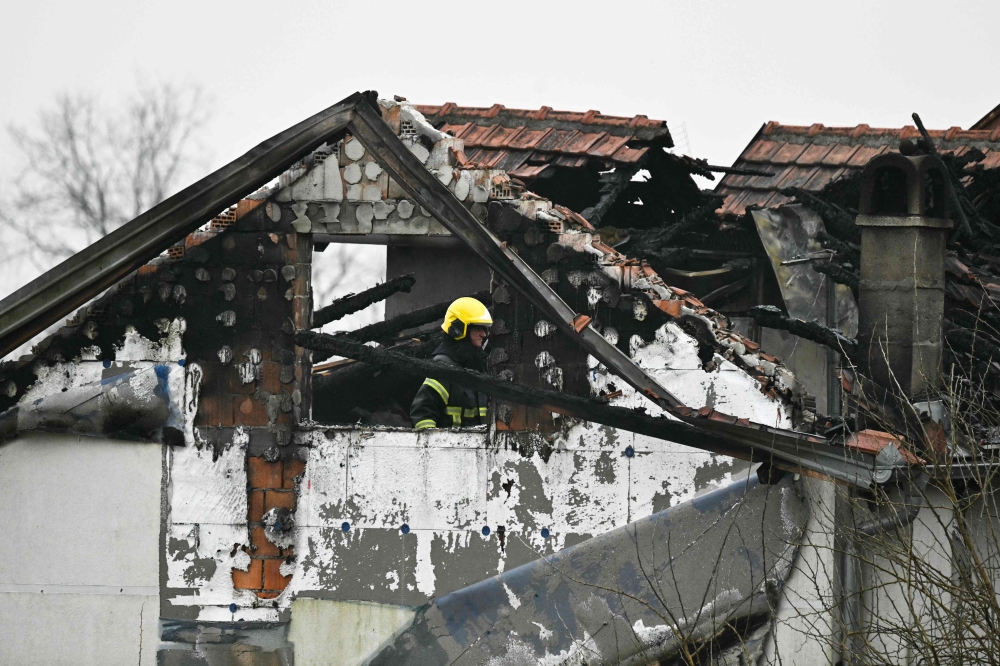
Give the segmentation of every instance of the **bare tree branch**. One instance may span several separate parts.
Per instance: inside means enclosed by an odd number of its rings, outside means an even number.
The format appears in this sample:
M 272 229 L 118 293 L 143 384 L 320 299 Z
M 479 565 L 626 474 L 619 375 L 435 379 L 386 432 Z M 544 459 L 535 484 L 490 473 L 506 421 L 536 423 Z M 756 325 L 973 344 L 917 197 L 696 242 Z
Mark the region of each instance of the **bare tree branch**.
M 179 86 L 167 83 L 142 87 L 117 108 L 101 105 L 95 96 L 83 94 L 61 94 L 50 107 L 41 110 L 35 128 L 11 127 L 8 131 L 25 164 L 14 182 L 8 204 L 0 206 L 0 226 L 11 233 L 18 250 L 38 269 L 45 269 L 85 247 L 169 196 L 180 186 L 185 170 L 195 162 L 196 140 L 209 117 L 199 87 Z

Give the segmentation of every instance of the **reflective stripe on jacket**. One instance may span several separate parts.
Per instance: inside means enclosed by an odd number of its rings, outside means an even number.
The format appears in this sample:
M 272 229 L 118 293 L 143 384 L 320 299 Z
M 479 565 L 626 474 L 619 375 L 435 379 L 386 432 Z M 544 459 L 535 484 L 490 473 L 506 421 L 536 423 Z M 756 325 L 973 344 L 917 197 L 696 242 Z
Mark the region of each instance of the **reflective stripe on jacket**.
M 487 396 L 463 387 L 428 377 L 420 387 L 410 408 L 410 415 L 416 429 L 435 428 L 457 428 L 485 424 L 487 413 Z M 458 365 L 450 357 L 438 354 L 433 359 L 453 365 Z

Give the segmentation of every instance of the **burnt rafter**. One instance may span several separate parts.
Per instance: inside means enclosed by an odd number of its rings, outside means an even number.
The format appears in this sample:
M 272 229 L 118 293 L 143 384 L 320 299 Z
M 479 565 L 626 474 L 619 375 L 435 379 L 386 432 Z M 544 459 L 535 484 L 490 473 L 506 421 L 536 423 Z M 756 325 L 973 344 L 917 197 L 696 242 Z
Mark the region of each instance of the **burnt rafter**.
M 835 330 L 813 322 L 809 322 L 784 316 L 778 307 L 764 305 L 751 308 L 750 313 L 754 320 L 761 326 L 774 329 L 785 330 L 795 335 L 829 347 L 850 357 L 857 356 L 858 344 L 856 340 L 843 336 Z
M 312 324 L 313 328 L 319 328 L 327 324 L 364 309 L 388 298 L 397 292 L 409 292 L 416 282 L 415 276 L 411 274 L 394 278 L 357 294 L 352 294 L 336 300 L 329 305 L 314 312 Z
M 369 347 L 347 338 L 300 330 L 296 335 L 296 342 L 301 346 L 353 359 L 369 365 L 421 377 L 432 376 L 489 394 L 498 399 L 531 406 L 583 420 L 679 443 L 703 450 L 756 462 L 768 462 L 782 469 L 809 474 L 818 474 L 849 483 L 864 486 L 887 480 L 897 464 L 808 435 L 775 429 L 724 415 L 707 408 L 698 411 L 682 408 L 672 413 L 680 419 L 648 416 L 644 411 L 610 406 L 593 399 L 520 385 L 454 366 Z
M 816 272 L 824 274 L 828 276 L 835 282 L 849 287 L 856 300 L 859 296 L 860 282 L 860 277 L 857 272 L 850 270 L 839 264 L 829 261 L 814 261 L 811 266 Z
M 356 340 L 362 342 L 383 340 L 409 329 L 416 328 L 443 319 L 452 301 L 446 301 L 408 312 L 387 320 L 374 323 L 346 333 Z M 479 301 L 487 301 L 491 295 L 488 290 L 469 295 Z

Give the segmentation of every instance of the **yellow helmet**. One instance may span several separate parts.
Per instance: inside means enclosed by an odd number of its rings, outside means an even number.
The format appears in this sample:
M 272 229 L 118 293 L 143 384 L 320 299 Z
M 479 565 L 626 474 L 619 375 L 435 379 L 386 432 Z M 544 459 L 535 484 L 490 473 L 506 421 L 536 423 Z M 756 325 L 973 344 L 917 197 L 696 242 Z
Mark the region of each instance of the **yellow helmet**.
M 447 310 L 442 327 L 444 332 L 456 340 L 460 340 L 466 337 L 470 325 L 490 326 L 493 322 L 490 314 L 486 306 L 476 299 L 469 297 L 461 297 L 454 301 Z

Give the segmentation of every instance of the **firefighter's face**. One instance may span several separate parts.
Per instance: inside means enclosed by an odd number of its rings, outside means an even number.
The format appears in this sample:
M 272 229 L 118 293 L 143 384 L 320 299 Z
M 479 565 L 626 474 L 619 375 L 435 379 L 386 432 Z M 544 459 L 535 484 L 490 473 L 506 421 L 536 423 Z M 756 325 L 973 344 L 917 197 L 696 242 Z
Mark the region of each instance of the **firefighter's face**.
M 473 347 L 481 349 L 488 336 L 488 329 L 481 326 L 470 326 L 468 336 L 469 334 L 469 340 Z

